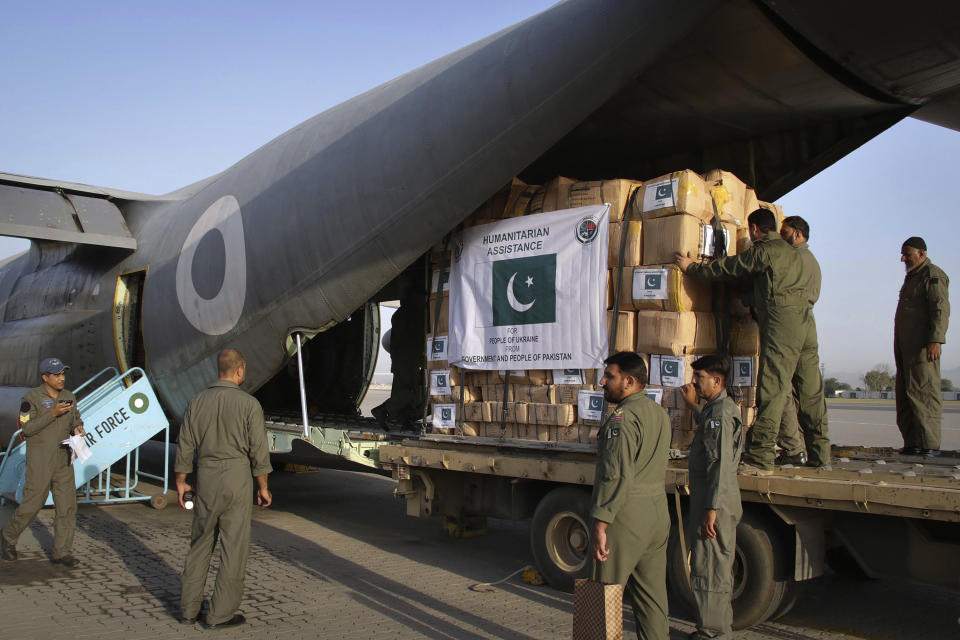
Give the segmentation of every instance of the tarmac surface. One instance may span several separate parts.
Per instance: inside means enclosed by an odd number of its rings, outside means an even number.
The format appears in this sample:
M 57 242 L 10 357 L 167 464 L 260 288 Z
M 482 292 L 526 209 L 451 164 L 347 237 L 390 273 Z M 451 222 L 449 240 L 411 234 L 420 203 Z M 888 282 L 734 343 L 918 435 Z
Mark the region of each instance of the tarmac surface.
M 490 520 L 486 535 L 459 539 L 445 537 L 438 520 L 407 517 L 392 493 L 394 482 L 383 476 L 332 470 L 298 474 L 278 472 L 270 476 L 275 502 L 270 509 L 255 508 L 245 594 L 240 610 L 249 622 L 222 634 L 231 638 L 436 638 L 453 640 L 570 638 L 573 596 L 542 586 L 527 585 L 516 575 L 492 592 L 473 592 L 471 585 L 499 580 L 531 563 L 527 524 Z M 80 505 L 74 551 L 82 564 L 73 571 L 50 563 L 53 509 L 45 509 L 19 541 L 20 561 L 0 563 L 0 638 L 155 639 L 201 637 L 218 632 L 179 623 L 179 576 L 188 543 L 190 514 L 173 505 L 159 511 L 138 503 L 106 506 Z M 952 591 L 829 575 L 813 581 L 793 611 L 779 621 L 766 623 L 737 635 L 744 640 L 767 638 L 794 640 L 865 638 L 906 640 L 960 637 L 960 596 Z M 694 626 L 685 611 L 671 611 L 671 639 L 685 638 Z M 0 523 L 11 517 L 13 505 L 0 506 Z M 632 614 L 625 608 L 627 637 L 632 637 Z
M 472 591 L 470 585 L 500 580 L 531 563 L 528 523 L 489 520 L 486 535 L 460 539 L 445 537 L 439 520 L 406 517 L 403 504 L 392 496 L 394 481 L 384 476 L 326 469 L 308 473 L 275 472 L 270 478 L 275 502 L 270 509 L 255 508 L 244 600 L 240 608 L 248 623 L 219 633 L 229 638 L 351 638 L 528 639 L 570 638 L 572 619 L 572 596 L 545 586 L 531 586 L 515 575 L 491 592 Z M 161 511 L 138 503 L 103 506 L 80 505 L 74 551 L 82 565 L 72 571 L 49 562 L 54 510 L 45 508 L 19 541 L 20 561 L 0 563 L 0 638 L 77 639 L 156 639 L 201 637 L 219 632 L 179 622 L 179 577 L 189 540 L 190 514 L 172 504 Z M 869 638 L 892 640 L 960 638 L 960 594 L 949 590 L 830 574 L 809 582 L 796 607 L 785 617 L 736 634 L 739 639 L 818 640 Z M 831 404 L 830 415 L 834 433 L 877 436 L 877 445 L 891 445 L 892 405 L 883 403 Z M 671 612 L 671 639 L 684 639 L 694 626 L 688 614 L 677 606 Z M 960 423 L 960 407 L 947 406 L 944 415 L 944 448 Z M 9 520 L 15 505 L 0 506 L 0 524 Z M 625 607 L 626 638 L 633 637 L 632 613 Z M 159 443 L 148 443 L 154 465 L 161 458 Z M 209 596 L 218 559 L 215 554 L 207 589 Z M 373 393 L 364 406 L 375 406 L 380 399 Z M 146 493 L 159 492 L 159 487 L 145 486 Z

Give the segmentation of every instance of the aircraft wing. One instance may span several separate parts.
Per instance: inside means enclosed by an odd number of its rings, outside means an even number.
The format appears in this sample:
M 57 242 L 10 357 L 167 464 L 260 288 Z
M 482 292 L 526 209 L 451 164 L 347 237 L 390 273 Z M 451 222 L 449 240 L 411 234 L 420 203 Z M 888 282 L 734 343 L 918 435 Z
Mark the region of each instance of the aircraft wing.
M 151 199 L 150 196 L 71 183 L 0 173 L 0 235 L 135 250 L 138 244 L 127 227 L 124 217 L 115 201 L 119 199 Z

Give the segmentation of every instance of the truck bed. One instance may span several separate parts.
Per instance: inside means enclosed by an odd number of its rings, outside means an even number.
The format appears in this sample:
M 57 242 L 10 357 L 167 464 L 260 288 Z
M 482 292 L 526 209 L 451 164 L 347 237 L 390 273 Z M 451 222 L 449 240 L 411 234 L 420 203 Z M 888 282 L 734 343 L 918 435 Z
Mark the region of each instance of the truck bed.
M 960 522 L 960 454 L 949 451 L 934 459 L 900 455 L 891 448 L 833 447 L 833 468 L 827 469 L 788 466 L 778 467 L 769 476 L 743 470 L 738 476 L 743 500 L 769 504 L 855 512 L 952 522 Z M 385 467 L 423 468 L 583 485 L 593 484 L 596 446 L 576 443 L 543 442 L 437 435 L 424 435 L 417 439 L 406 439 L 398 444 L 382 445 L 378 451 L 379 463 Z M 671 451 L 665 482 L 667 493 L 689 494 L 689 474 L 683 452 Z

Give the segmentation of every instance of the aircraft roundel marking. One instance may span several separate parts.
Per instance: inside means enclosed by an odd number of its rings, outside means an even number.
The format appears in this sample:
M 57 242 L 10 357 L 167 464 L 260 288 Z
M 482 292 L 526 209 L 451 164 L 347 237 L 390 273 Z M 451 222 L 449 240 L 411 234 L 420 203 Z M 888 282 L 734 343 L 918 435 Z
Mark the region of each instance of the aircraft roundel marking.
M 231 330 L 240 318 L 245 301 L 247 273 L 243 224 L 239 204 L 235 197 L 228 195 L 220 198 L 210 205 L 200 216 L 187 236 L 181 249 L 176 271 L 176 289 L 178 301 L 187 320 L 198 330 L 209 335 L 221 335 Z M 225 253 L 224 277 L 220 289 L 214 297 L 206 299 L 197 292 L 192 271 L 197 247 L 205 235 L 215 228 L 223 237 Z

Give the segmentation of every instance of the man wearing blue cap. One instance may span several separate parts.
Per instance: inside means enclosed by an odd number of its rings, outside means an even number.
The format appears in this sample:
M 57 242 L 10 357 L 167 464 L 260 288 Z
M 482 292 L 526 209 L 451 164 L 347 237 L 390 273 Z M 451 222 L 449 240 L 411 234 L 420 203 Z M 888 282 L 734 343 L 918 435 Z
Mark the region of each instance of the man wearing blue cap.
M 52 490 L 55 507 L 55 531 L 51 561 L 71 568 L 79 564 L 72 554 L 76 512 L 76 489 L 70 449 L 61 443 L 71 435 L 83 435 L 84 431 L 73 393 L 65 389 L 65 372 L 69 367 L 57 358 L 47 358 L 39 364 L 42 384 L 28 392 L 22 399 L 18 421 L 27 446 L 25 480 L 22 501 L 13 516 L 0 533 L 3 560 L 17 560 L 16 541 L 45 503 L 48 492 Z

